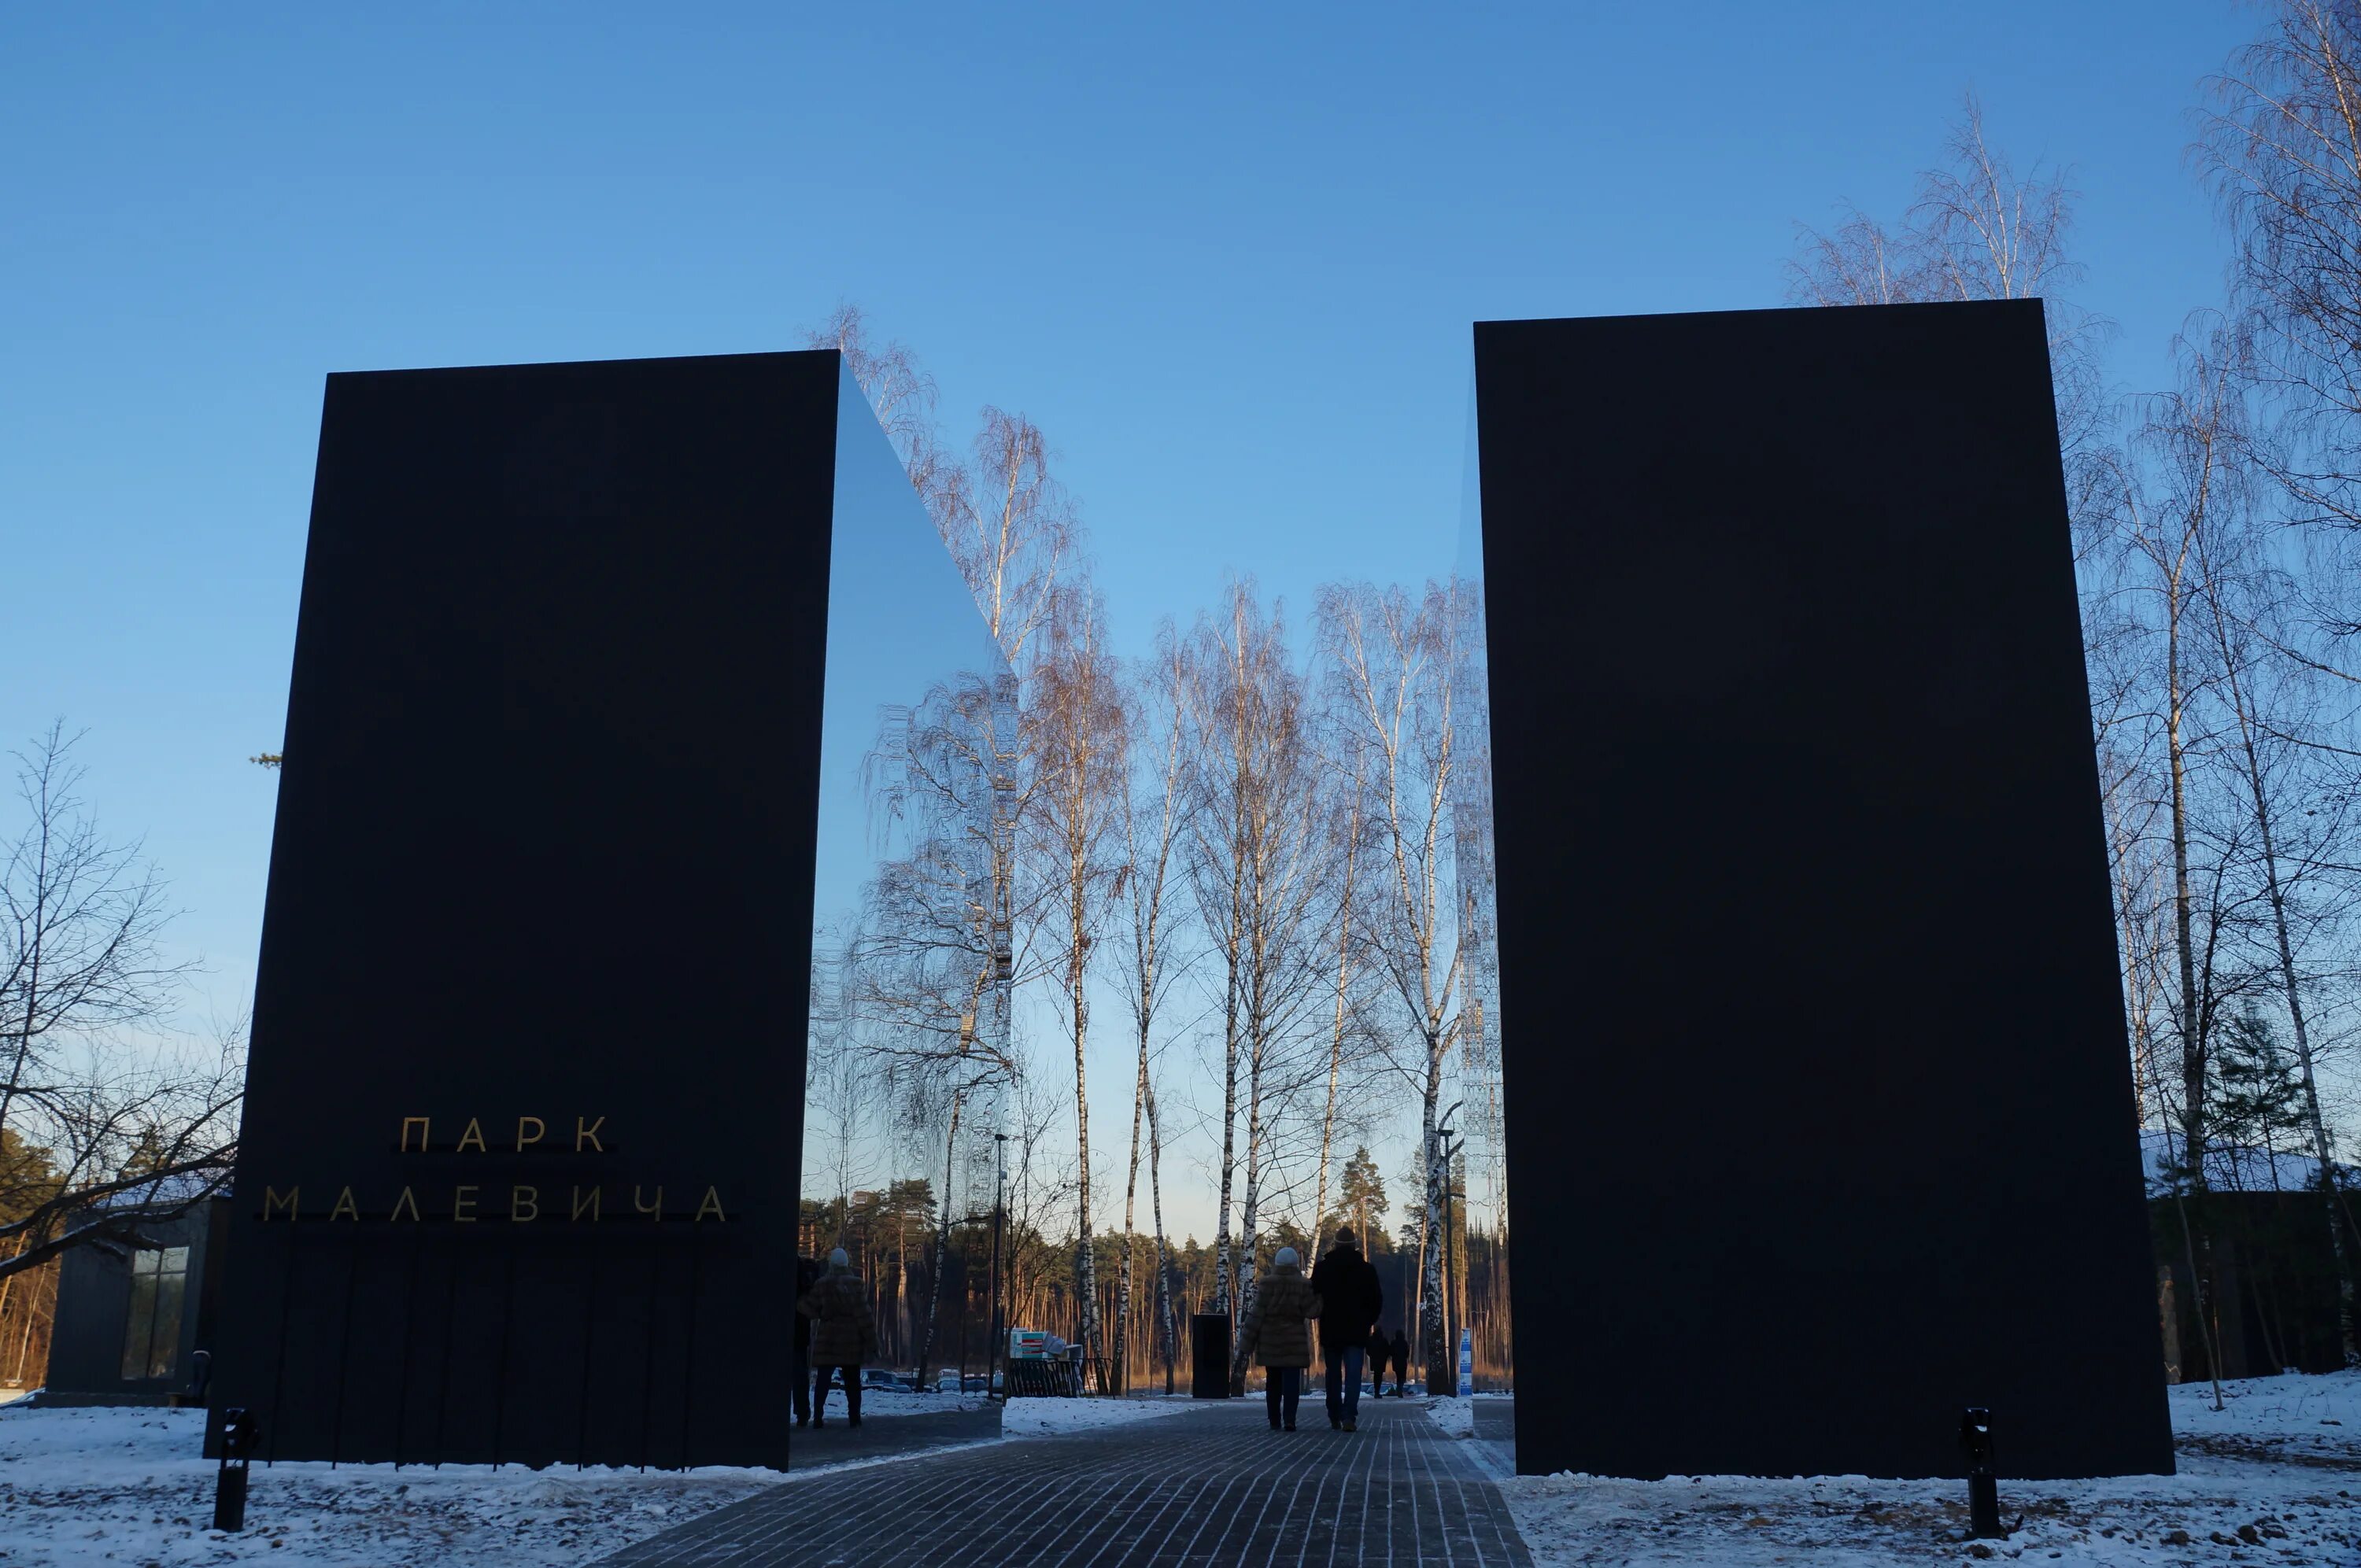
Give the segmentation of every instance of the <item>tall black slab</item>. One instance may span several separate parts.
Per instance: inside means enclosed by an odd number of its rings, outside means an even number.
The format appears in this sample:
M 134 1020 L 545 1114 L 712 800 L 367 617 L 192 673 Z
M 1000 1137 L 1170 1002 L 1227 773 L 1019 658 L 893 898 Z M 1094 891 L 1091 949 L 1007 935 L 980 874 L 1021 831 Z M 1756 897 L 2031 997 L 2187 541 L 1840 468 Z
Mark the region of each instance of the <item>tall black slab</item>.
M 956 582 L 866 406 L 833 352 L 343 375 L 328 378 L 268 894 L 214 1409 L 255 1408 L 273 1458 L 785 1464 L 785 1327 L 791 1305 L 823 733 L 839 536 L 866 538 L 908 524 L 893 547 Z
M 1500 1017 L 1515 1234 L 1519 1469 L 1529 1472 L 1958 1475 L 1960 1408 L 1993 1409 L 2004 1475 L 2034 1477 L 2169 1471 L 2172 1464 L 2065 503 L 2038 302 L 1484 323 L 1476 328 L 1484 614 L 1488 632 Z

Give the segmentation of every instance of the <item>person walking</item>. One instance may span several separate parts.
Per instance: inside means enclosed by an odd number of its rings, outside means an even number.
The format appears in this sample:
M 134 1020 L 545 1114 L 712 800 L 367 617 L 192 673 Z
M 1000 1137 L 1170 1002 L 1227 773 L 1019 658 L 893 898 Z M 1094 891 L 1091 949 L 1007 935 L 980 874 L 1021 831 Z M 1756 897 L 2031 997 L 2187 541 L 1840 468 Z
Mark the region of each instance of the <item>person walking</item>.
M 1326 1409 L 1333 1429 L 1356 1431 L 1362 1358 L 1383 1309 L 1383 1292 L 1376 1269 L 1361 1254 L 1351 1226 L 1340 1226 L 1334 1247 L 1318 1262 L 1310 1287 L 1320 1301 L 1319 1339 L 1326 1370 Z
M 812 1426 L 823 1427 L 826 1398 L 831 1375 L 841 1372 L 850 1426 L 861 1426 L 861 1364 L 875 1349 L 875 1331 L 861 1280 L 851 1267 L 846 1251 L 840 1246 L 830 1252 L 826 1272 L 798 1302 L 797 1312 L 813 1320 L 809 1354 L 814 1371 Z
M 1382 1398 L 1385 1371 L 1390 1352 L 1389 1343 L 1381 1324 L 1372 1328 L 1367 1342 L 1367 1353 L 1370 1368 L 1371 1398 Z
M 795 1423 L 798 1427 L 809 1424 L 811 1377 L 809 1350 L 811 1319 L 799 1310 L 792 1313 L 792 1401 Z M 820 1277 L 820 1266 L 817 1258 L 798 1255 L 796 1266 L 796 1291 L 798 1303 Z
M 1321 1314 L 1321 1301 L 1301 1272 L 1300 1253 L 1290 1245 L 1278 1251 L 1271 1268 L 1257 1280 L 1255 1304 L 1241 1326 L 1241 1344 L 1244 1354 L 1257 1355 L 1267 1373 L 1266 1403 L 1271 1429 L 1295 1431 L 1303 1376 L 1312 1359 L 1312 1321 Z
M 1397 1328 L 1391 1342 L 1391 1355 L 1395 1375 L 1395 1395 L 1398 1398 L 1404 1396 L 1410 1344 L 1405 1331 Z

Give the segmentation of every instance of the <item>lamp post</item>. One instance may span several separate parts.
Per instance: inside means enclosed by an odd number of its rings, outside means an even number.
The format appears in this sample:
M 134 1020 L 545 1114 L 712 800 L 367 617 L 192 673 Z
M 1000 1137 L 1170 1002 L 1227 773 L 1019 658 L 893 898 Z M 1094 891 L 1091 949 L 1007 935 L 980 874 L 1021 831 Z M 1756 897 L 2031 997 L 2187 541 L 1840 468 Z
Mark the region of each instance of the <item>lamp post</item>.
M 995 1386 L 1005 1335 L 1002 1319 L 1002 1245 L 1005 1219 L 1005 1146 L 1008 1135 L 994 1132 L 995 1178 L 991 1285 L 991 1335 L 987 1362 L 987 1398 L 999 1397 Z
M 1453 1242 L 1454 1202 L 1465 1195 L 1457 1187 L 1451 1162 L 1464 1146 L 1464 1139 L 1454 1142 L 1446 1150 L 1444 1216 L 1444 1299 L 1446 1355 L 1450 1363 L 1452 1392 L 1455 1395 L 1459 1334 L 1466 1329 L 1458 1312 L 1466 1291 L 1464 1262 L 1455 1266 Z
M 968 1363 L 965 1335 L 965 1319 L 969 1298 L 972 1293 L 972 1229 L 973 1215 L 962 1217 L 961 1223 L 961 1234 L 959 1259 L 961 1279 L 956 1318 L 957 1376 L 954 1392 L 961 1395 L 965 1393 L 965 1378 Z
M 1977 1406 L 1963 1411 L 1960 1427 L 1960 1443 L 1969 1464 L 1971 1538 L 1980 1539 L 2005 1539 L 2009 1532 L 2001 1523 L 1997 1497 L 1994 1446 L 1990 1409 Z
M 1455 1367 L 1449 1289 L 1452 1197 L 1452 1158 L 1465 1141 L 1458 1139 L 1451 1123 L 1465 1102 L 1455 1102 L 1438 1120 L 1434 1141 L 1442 1161 L 1443 1196 L 1441 1221 L 1442 1265 L 1437 1273 L 1442 1295 L 1441 1302 L 1426 1304 L 1427 1309 L 1439 1312 L 1443 1326 L 1442 1339 L 1448 1366 Z M 1423 1381 L 1426 1397 L 1434 1398 L 1433 1360 L 1422 1321 L 1420 1352 L 1424 1366 Z M 1451 1385 L 1455 1392 L 1455 1377 Z
M 221 1441 L 213 1529 L 223 1533 L 243 1531 L 247 1491 L 249 1461 L 260 1440 L 259 1425 L 249 1409 L 238 1407 L 226 1411 Z

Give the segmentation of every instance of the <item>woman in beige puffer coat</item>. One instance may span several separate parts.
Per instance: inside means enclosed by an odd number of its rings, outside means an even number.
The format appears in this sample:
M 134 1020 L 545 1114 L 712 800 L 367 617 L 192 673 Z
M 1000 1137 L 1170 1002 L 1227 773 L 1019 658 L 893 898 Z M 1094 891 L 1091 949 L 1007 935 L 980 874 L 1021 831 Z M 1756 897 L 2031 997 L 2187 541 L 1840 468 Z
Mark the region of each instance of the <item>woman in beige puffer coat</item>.
M 812 1426 L 823 1426 L 827 1393 L 832 1374 L 840 1374 L 851 1426 L 861 1425 L 860 1365 L 876 1348 L 875 1328 L 859 1276 L 852 1271 L 844 1248 L 831 1251 L 826 1273 L 797 1304 L 797 1311 L 814 1320 L 807 1359 L 813 1372 Z
M 1257 1356 L 1267 1370 L 1266 1401 L 1271 1429 L 1294 1431 L 1304 1374 L 1312 1361 L 1312 1324 L 1320 1315 L 1321 1302 L 1301 1272 L 1300 1255 L 1292 1246 L 1280 1248 L 1270 1269 L 1257 1283 L 1255 1304 L 1243 1323 L 1241 1343 L 1245 1354 Z

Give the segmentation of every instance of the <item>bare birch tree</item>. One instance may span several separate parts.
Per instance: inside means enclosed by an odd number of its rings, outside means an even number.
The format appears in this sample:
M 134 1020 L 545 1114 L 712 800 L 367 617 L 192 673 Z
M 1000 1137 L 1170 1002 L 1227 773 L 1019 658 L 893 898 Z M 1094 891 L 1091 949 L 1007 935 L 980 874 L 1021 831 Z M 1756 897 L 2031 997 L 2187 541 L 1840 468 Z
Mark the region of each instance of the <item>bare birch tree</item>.
M 1081 532 L 1074 506 L 1050 470 L 1050 453 L 1043 433 L 1024 417 L 986 406 L 967 463 L 945 466 L 933 502 L 939 529 L 985 618 L 988 630 L 1020 676 L 1027 670 L 1033 641 L 1051 617 L 1060 593 L 1074 575 Z
M 1358 773 L 1359 750 L 1352 747 L 1338 767 L 1337 799 L 1341 818 L 1335 821 L 1330 850 L 1335 861 L 1333 916 L 1334 946 L 1336 956 L 1334 1006 L 1313 1207 L 1315 1233 L 1328 1213 L 1329 1170 L 1337 1125 L 1340 1080 L 1346 1061 L 1347 1025 L 1353 1014 L 1355 970 L 1354 908 L 1360 849 L 1365 828 L 1363 781 Z M 1324 1244 L 1325 1235 L 1317 1235 L 1315 1241 Z
M 1805 305 L 1847 305 L 2039 298 L 2044 300 L 2061 449 L 2067 469 L 2071 509 L 2079 522 L 2098 502 L 2108 414 L 2098 361 L 2112 325 L 2073 304 L 2066 294 L 2083 274 L 2068 249 L 2078 196 L 2065 171 L 2037 167 L 2022 176 L 1986 135 L 1980 102 L 1970 93 L 1946 139 L 1944 165 L 1919 173 L 1916 201 L 1899 224 L 1884 225 L 1852 208 L 1831 233 L 1799 225 L 1799 255 L 1787 266 L 1790 299 Z
M 2298 522 L 2329 524 L 2350 537 L 2361 534 L 2361 15 L 2346 0 L 2278 0 L 2268 7 L 2266 30 L 2212 86 L 2213 108 L 2204 117 L 2201 154 L 2237 238 L 2234 280 L 2253 357 L 2246 363 L 2255 386 L 2264 393 L 2277 439 L 2257 447 L 2270 473 L 2295 503 Z
M 2202 576 L 2209 585 L 2205 606 L 2230 723 L 2226 740 L 2252 816 L 2261 888 L 2268 905 L 2270 953 L 2290 1025 L 2302 1102 L 2301 1114 L 2311 1141 L 2337 1285 L 2339 1348 L 2347 1369 L 2361 1369 L 2361 1341 L 2356 1340 L 2355 1273 L 2340 1210 L 2336 1168 L 2319 1092 L 2316 1053 L 2298 952 L 2301 902 L 2313 865 L 2290 828 L 2309 815 L 2289 799 L 2289 785 L 2309 759 L 2280 738 L 2307 726 L 2270 701 L 2287 691 L 2286 678 L 2271 685 L 2270 650 L 2280 639 L 2250 637 L 2246 626 L 2269 619 L 2289 598 L 2279 576 L 2258 558 L 2250 539 L 2200 530 L 2195 543 Z M 2252 602 L 2232 609 L 2233 594 Z M 2282 671 L 2283 677 L 2301 678 L 2302 671 Z
M 1169 621 L 1159 629 L 1155 653 L 1137 674 L 1135 703 L 1137 767 L 1126 773 L 1121 806 L 1125 864 L 1113 893 L 1126 916 L 1127 947 L 1117 983 L 1130 1006 L 1136 1043 L 1135 1099 L 1126 1189 L 1124 1232 L 1126 1250 L 1115 1333 L 1116 1363 L 1127 1368 L 1133 1288 L 1132 1237 L 1136 1234 L 1136 1201 L 1144 1120 L 1148 1130 L 1158 1321 L 1169 1378 L 1174 1350 L 1169 1291 L 1170 1250 L 1162 1222 L 1151 1060 L 1156 1025 L 1185 965 L 1174 959 L 1177 906 L 1171 899 L 1175 855 L 1188 803 L 1185 791 L 1187 660 L 1180 638 Z
M 2204 657 L 2206 538 L 2242 505 L 2243 469 L 2237 461 L 2237 393 L 2233 377 L 2222 360 L 2193 350 L 2187 357 L 2182 389 L 2154 400 L 2138 444 L 2149 480 L 2130 482 L 2123 496 L 2124 543 L 2142 574 L 2136 587 L 2151 603 L 2158 650 L 2161 707 L 2158 727 L 2166 772 L 2166 826 L 2170 844 L 2173 939 L 2177 970 L 2182 1158 L 2193 1189 L 2205 1187 L 2205 1112 L 2209 1048 L 2224 996 L 2200 956 L 2198 938 L 2202 894 L 2191 860 L 2199 831 L 2191 771 L 2200 742 L 2198 700 L 2212 676 Z
M 807 346 L 840 350 L 857 384 L 867 397 L 917 492 L 934 508 L 945 479 L 945 460 L 935 416 L 939 392 L 932 377 L 923 369 L 912 350 L 899 341 L 875 342 L 863 311 L 857 304 L 840 303 L 821 326 L 805 333 Z
M 1441 1224 L 1449 1180 L 1440 1114 L 1449 1058 L 1462 1023 L 1458 1005 L 1463 954 L 1448 860 L 1455 799 L 1456 660 L 1452 647 L 1454 603 L 1451 588 L 1432 583 L 1417 599 L 1400 589 L 1343 584 L 1322 590 L 1319 611 L 1322 647 L 1359 773 L 1367 781 L 1377 886 L 1358 905 L 1362 948 L 1383 973 L 1400 1004 L 1410 1054 L 1405 1065 L 1420 1091 L 1423 1204 L 1419 1219 L 1421 1299 L 1434 1303 L 1442 1299 Z M 1442 1314 L 1422 1315 L 1422 1359 L 1431 1369 L 1446 1362 Z
M 1178 1353 L 1177 1332 L 1171 1291 L 1172 1267 L 1162 1208 L 1160 1176 L 1162 1147 L 1161 1124 L 1152 1080 L 1143 1090 L 1149 1134 L 1148 1155 L 1152 1214 L 1157 1247 L 1157 1305 L 1166 1371 L 1166 1393 L 1173 1392 L 1173 1369 Z
M 1320 779 L 1305 682 L 1289 654 L 1282 619 L 1261 605 L 1250 579 L 1231 583 L 1219 616 L 1202 617 L 1189 641 L 1190 878 L 1222 976 L 1224 1110 L 1215 1254 L 1214 1310 L 1249 1310 L 1256 1263 L 1267 1121 L 1281 1089 L 1287 1054 L 1317 986 L 1309 967 L 1316 950 L 1310 917 L 1317 890 Z M 1235 1245 L 1230 1226 L 1234 1183 L 1243 1177 Z M 1246 1363 L 1234 1347 L 1231 1381 L 1242 1388 Z M 1243 1145 L 1239 1139 L 1240 1088 L 1245 1091 Z
M 1028 678 L 1038 785 L 1032 819 L 1036 853 L 1057 914 L 1044 921 L 1047 965 L 1067 1023 L 1073 1060 L 1077 1161 L 1075 1283 L 1084 1354 L 1104 1383 L 1106 1373 L 1098 1308 L 1095 1229 L 1093 1221 L 1087 1060 L 1093 973 L 1091 956 L 1123 866 L 1120 829 L 1129 772 L 1127 701 L 1118 665 L 1106 649 L 1103 608 L 1088 589 L 1062 592 L 1043 621 L 1040 652 Z

